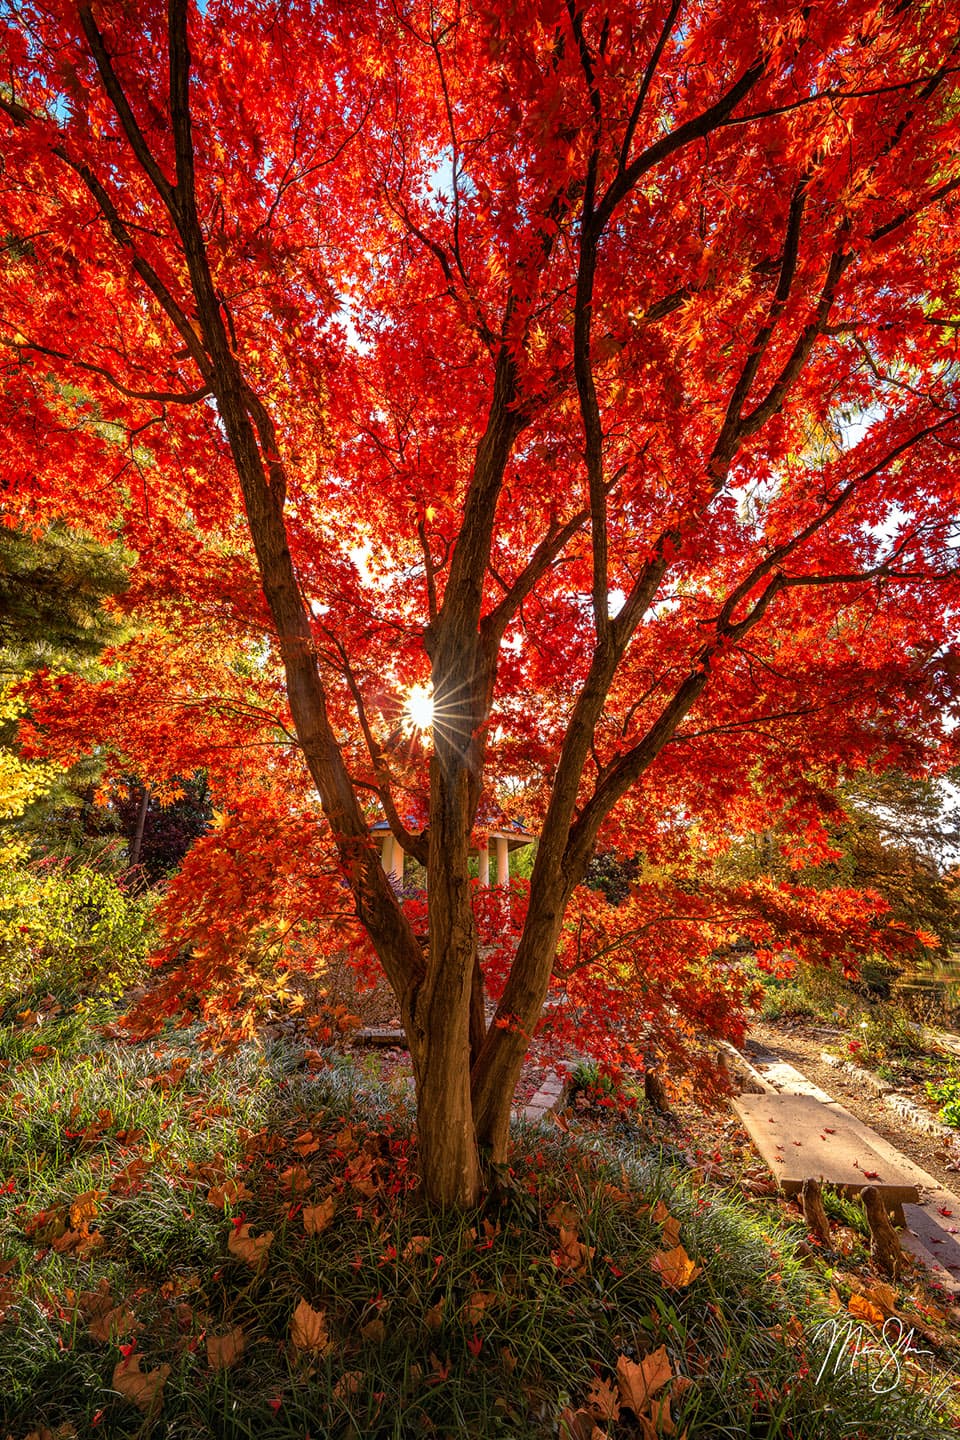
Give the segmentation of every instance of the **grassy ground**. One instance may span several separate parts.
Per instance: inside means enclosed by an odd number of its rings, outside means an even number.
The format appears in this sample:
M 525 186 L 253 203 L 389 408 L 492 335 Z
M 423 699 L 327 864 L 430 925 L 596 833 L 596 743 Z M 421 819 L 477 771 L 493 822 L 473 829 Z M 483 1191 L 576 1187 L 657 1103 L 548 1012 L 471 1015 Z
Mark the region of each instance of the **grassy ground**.
M 0 1434 L 48 1436 L 293 1437 L 644 1437 L 932 1437 L 953 1434 L 950 1385 L 954 1355 L 945 1317 L 904 1286 L 884 1293 L 831 1262 L 796 1254 L 803 1227 L 784 1228 L 738 1195 L 715 1190 L 674 1144 L 657 1144 L 635 1124 L 518 1134 L 515 1165 L 481 1213 L 447 1218 L 426 1214 L 418 1191 L 411 1107 L 406 1086 L 381 1087 L 348 1059 L 292 1039 L 275 1039 L 215 1058 L 198 1051 L 188 1030 L 133 1046 L 114 1037 L 103 1010 L 65 1007 L 0 1024 Z

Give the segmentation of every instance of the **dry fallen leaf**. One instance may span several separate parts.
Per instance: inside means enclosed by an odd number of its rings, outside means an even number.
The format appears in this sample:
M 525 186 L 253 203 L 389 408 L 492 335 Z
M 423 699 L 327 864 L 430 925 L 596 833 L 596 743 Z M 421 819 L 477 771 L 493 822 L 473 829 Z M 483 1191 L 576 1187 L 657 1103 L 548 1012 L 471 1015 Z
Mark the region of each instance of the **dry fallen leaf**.
M 225 1204 L 234 1205 L 247 1199 L 251 1198 L 251 1193 L 244 1183 L 233 1179 L 227 1179 L 223 1184 L 212 1186 L 207 1195 L 207 1202 L 216 1208 L 223 1209 Z
M 133 1312 L 127 1305 L 119 1304 L 103 1311 L 92 1318 L 89 1324 L 89 1333 L 93 1339 L 106 1343 L 117 1342 L 137 1330 L 136 1320 Z
M 207 1334 L 206 1345 L 208 1362 L 212 1369 L 219 1370 L 230 1368 L 239 1359 L 245 1348 L 246 1340 L 242 1326 L 236 1325 L 229 1331 L 220 1335 Z
M 619 1382 L 621 1402 L 639 1417 L 647 1408 L 656 1394 L 672 1377 L 672 1368 L 664 1345 L 637 1362 L 631 1361 L 625 1356 L 620 1356 L 617 1363 L 617 1378 Z
M 315 1205 L 305 1206 L 302 1213 L 303 1217 L 304 1228 L 307 1235 L 318 1235 L 330 1226 L 336 1212 L 336 1202 L 332 1194 Z
M 497 1297 L 495 1293 L 478 1291 L 471 1294 L 464 1305 L 463 1316 L 465 1323 L 470 1326 L 475 1326 L 481 1321 L 486 1310 L 495 1304 Z
M 596 1378 L 589 1389 L 586 1398 L 586 1407 L 597 1420 L 618 1420 L 620 1415 L 619 1391 L 617 1386 L 601 1378 Z
M 548 1212 L 547 1223 L 555 1229 L 576 1229 L 579 1222 L 579 1214 L 575 1208 L 565 1202 L 559 1202 Z
M 595 1247 L 588 1247 L 580 1241 L 576 1229 L 560 1226 L 560 1248 L 550 1253 L 558 1269 L 580 1274 L 585 1272 L 589 1261 L 595 1252 Z
M 282 1190 L 293 1198 L 297 1198 L 306 1194 L 312 1186 L 312 1182 L 306 1167 L 298 1164 L 284 1169 L 280 1175 L 279 1182 Z
M 668 1215 L 662 1226 L 662 1244 L 664 1249 L 671 1250 L 677 1247 L 680 1243 L 680 1221 L 672 1215 Z
M 228 1250 L 232 1255 L 250 1265 L 259 1268 L 265 1264 L 267 1253 L 274 1237 L 274 1232 L 268 1231 L 258 1237 L 251 1236 L 249 1223 L 232 1228 L 228 1241 Z
M 898 1298 L 896 1289 L 888 1283 L 877 1281 L 873 1281 L 864 1286 L 863 1294 L 887 1316 L 893 1315 L 896 1311 Z
M 606 1434 L 595 1422 L 590 1412 L 585 1409 L 572 1410 L 568 1407 L 563 1410 L 559 1418 L 559 1432 L 560 1440 L 607 1440 Z
M 402 1258 L 405 1263 L 409 1263 L 413 1259 L 429 1252 L 430 1246 L 430 1237 L 426 1235 L 415 1235 L 409 1240 L 402 1253 Z
M 386 1337 L 386 1327 L 382 1319 L 375 1317 L 361 1327 L 360 1334 L 364 1341 L 375 1344 L 382 1344 Z
M 348 1371 L 343 1374 L 333 1387 L 333 1394 L 335 1398 L 342 1399 L 355 1395 L 362 1389 L 365 1377 L 363 1371 Z
M 322 1356 L 329 1348 L 331 1344 L 327 1330 L 325 1312 L 316 1310 L 305 1299 L 301 1299 L 293 1314 L 291 1322 L 291 1340 L 296 1349 Z
M 308 1130 L 297 1137 L 293 1143 L 293 1147 L 303 1159 L 318 1151 L 320 1147 L 320 1141 L 315 1136 L 312 1131 Z
M 141 1369 L 140 1362 L 142 1357 L 138 1354 L 130 1354 L 115 1366 L 112 1378 L 112 1388 L 145 1412 L 157 1409 L 161 1404 L 163 1387 L 171 1368 L 169 1364 L 163 1364 L 145 1374 Z
M 883 1327 L 885 1316 L 883 1310 L 864 1296 L 854 1293 L 849 1299 L 847 1308 L 850 1314 L 871 1324 Z
M 424 1315 L 424 1322 L 427 1328 L 432 1331 L 438 1330 L 442 1324 L 445 1301 L 445 1297 L 441 1297 L 441 1299 L 433 1306 L 427 1309 Z
M 702 1268 L 692 1261 L 681 1244 L 668 1251 L 657 1251 L 651 1256 L 650 1264 L 660 1275 L 666 1285 L 679 1288 L 687 1287 L 699 1274 Z

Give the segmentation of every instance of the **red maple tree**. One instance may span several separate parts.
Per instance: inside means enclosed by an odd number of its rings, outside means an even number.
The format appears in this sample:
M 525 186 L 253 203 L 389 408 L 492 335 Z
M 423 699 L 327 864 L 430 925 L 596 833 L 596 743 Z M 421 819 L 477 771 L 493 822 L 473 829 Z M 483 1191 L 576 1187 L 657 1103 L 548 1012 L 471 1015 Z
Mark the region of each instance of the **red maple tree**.
M 664 967 L 681 1008 L 699 984 L 709 1025 L 723 1022 L 696 960 L 712 924 L 817 931 L 801 891 L 755 896 L 698 889 L 693 862 L 723 828 L 744 833 L 786 809 L 803 844 L 823 846 L 824 789 L 845 766 L 935 769 L 946 748 L 941 717 L 954 701 L 958 121 L 956 32 L 945 7 L 864 0 L 831 3 L 516 0 L 508 6 L 450 0 L 301 3 L 18 0 L 3 11 L 1 230 L 4 515 L 30 527 L 57 515 L 137 552 L 132 602 L 152 627 L 116 656 L 117 672 L 103 688 L 40 678 L 31 699 L 38 742 L 54 753 L 107 737 L 153 783 L 206 764 L 225 810 L 221 828 L 187 863 L 180 901 L 214 887 L 193 959 L 196 985 L 228 998 L 232 913 L 252 898 L 358 920 L 395 991 L 414 1062 L 425 1189 L 437 1203 L 471 1203 L 480 1191 L 479 1146 L 505 1158 L 513 1085 L 554 973 L 585 1007 Z M 541 837 L 517 936 L 489 973 L 499 1000 L 488 1025 L 468 854 L 478 811 L 500 779 Z M 579 888 L 597 843 L 690 868 L 662 925 L 644 881 L 623 910 L 598 916 Z M 425 952 L 369 837 L 373 801 L 428 876 L 429 942 Z M 406 688 L 431 681 L 436 712 L 430 744 L 397 735 Z M 871 940 L 874 912 L 844 902 L 815 942 L 837 950 Z

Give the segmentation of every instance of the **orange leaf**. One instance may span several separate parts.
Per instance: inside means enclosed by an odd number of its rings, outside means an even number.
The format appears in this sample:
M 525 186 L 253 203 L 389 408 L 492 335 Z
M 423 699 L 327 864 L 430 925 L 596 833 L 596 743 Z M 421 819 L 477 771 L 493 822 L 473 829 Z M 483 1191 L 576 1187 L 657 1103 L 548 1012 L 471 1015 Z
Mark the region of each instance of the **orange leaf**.
M 620 1356 L 617 1363 L 617 1377 L 619 1382 L 622 1404 L 633 1411 L 638 1417 L 645 1411 L 656 1393 L 672 1379 L 673 1371 L 664 1345 L 637 1362 L 631 1361 L 625 1356 Z
M 882 1326 L 885 1318 L 883 1310 L 874 1304 L 863 1295 L 853 1294 L 850 1298 L 847 1306 L 849 1313 L 874 1325 Z
M 336 1201 L 332 1195 L 312 1206 L 305 1206 L 302 1213 L 305 1231 L 307 1235 L 318 1235 L 331 1225 L 336 1211 Z
M 296 1349 L 322 1356 L 332 1345 L 327 1331 L 325 1312 L 316 1310 L 305 1299 L 301 1299 L 293 1314 L 291 1322 L 291 1340 Z
M 269 1231 L 258 1237 L 253 1237 L 250 1233 L 251 1228 L 248 1223 L 232 1229 L 228 1241 L 228 1249 L 231 1254 L 246 1263 L 259 1269 L 265 1265 L 267 1253 L 274 1237 L 274 1232 Z
M 206 1345 L 208 1362 L 212 1369 L 217 1370 L 227 1369 L 234 1365 L 245 1349 L 246 1340 L 242 1326 L 236 1325 L 229 1331 L 220 1335 L 207 1334 Z
M 620 1415 L 619 1391 L 617 1386 L 602 1378 L 598 1378 L 591 1384 L 586 1397 L 586 1408 L 599 1420 L 618 1420 Z
M 118 1362 L 113 1371 L 112 1388 L 143 1411 L 157 1410 L 162 1402 L 162 1393 L 165 1381 L 170 1372 L 170 1364 L 164 1364 L 146 1373 L 141 1370 L 141 1355 L 132 1354 Z
M 677 1288 L 685 1288 L 700 1274 L 701 1267 L 692 1261 L 681 1244 L 668 1251 L 656 1251 L 651 1258 L 650 1264 L 661 1276 L 666 1285 Z

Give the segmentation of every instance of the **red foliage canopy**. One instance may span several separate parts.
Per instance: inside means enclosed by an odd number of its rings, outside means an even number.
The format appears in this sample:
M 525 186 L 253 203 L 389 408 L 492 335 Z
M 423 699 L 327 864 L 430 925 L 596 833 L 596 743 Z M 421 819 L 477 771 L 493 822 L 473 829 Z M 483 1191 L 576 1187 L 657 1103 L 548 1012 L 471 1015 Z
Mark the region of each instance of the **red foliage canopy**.
M 6 518 L 35 527 L 58 515 L 137 552 L 131 601 L 152 628 L 118 653 L 107 685 L 40 681 L 31 700 L 38 746 L 62 755 L 105 739 L 151 780 L 205 764 L 229 818 L 187 867 L 180 897 L 212 894 L 228 931 L 234 897 L 218 878 L 223 835 L 242 835 L 249 896 L 318 915 L 348 900 L 395 987 L 415 1060 L 428 1187 L 439 1199 L 476 1192 L 474 1132 L 503 1150 L 512 1080 L 550 983 L 555 952 L 575 945 L 609 982 L 650 988 L 650 959 L 673 1005 L 722 1026 L 702 970 L 673 985 L 684 945 L 653 945 L 654 892 L 641 886 L 625 913 L 560 927 L 596 844 L 688 869 L 661 914 L 683 913 L 702 955 L 722 933 L 816 929 L 816 907 L 737 894 L 700 894 L 690 906 L 690 866 L 720 834 L 761 828 L 784 809 L 811 852 L 823 849 L 824 788 L 850 766 L 931 770 L 947 761 L 943 719 L 955 702 L 958 153 L 957 39 L 947 7 L 849 0 L 834 3 L 516 0 L 508 6 L 395 0 L 274 7 L 257 0 L 151 3 L 26 0 L 4 12 L 2 227 L 2 478 Z M 483 794 L 520 813 L 543 836 L 496 1025 L 487 1026 L 467 875 L 467 843 Z M 430 947 L 425 957 L 366 840 L 374 806 L 429 871 Z M 431 746 L 402 734 L 407 687 L 432 680 L 437 711 Z M 836 899 L 865 945 L 878 917 Z M 610 933 L 627 932 L 631 965 L 609 966 Z M 823 920 L 819 945 L 843 951 L 851 933 Z M 318 794 L 339 861 L 316 840 Z

